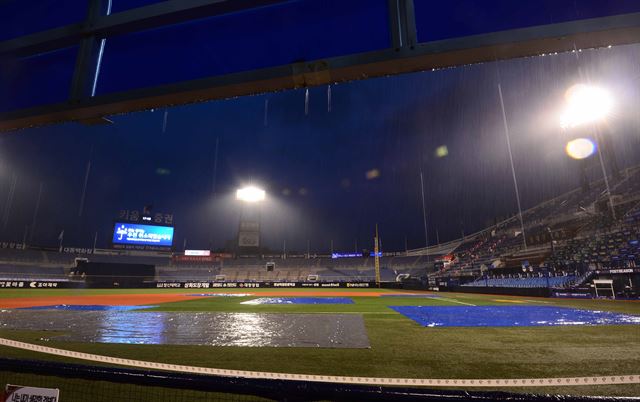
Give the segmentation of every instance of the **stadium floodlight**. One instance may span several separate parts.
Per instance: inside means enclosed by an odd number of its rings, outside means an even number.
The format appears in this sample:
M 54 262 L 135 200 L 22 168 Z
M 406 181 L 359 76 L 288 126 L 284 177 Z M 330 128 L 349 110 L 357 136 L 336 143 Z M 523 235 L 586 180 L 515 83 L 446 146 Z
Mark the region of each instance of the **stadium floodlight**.
M 606 170 L 603 158 L 601 145 L 600 132 L 597 123 L 604 121 L 606 117 L 610 114 L 613 104 L 612 98 L 609 92 L 602 88 L 594 86 L 582 84 L 578 84 L 569 88 L 564 95 L 567 102 L 567 106 L 561 117 L 560 124 L 563 129 L 568 129 L 587 124 L 592 124 L 595 136 L 595 144 L 585 138 L 570 141 L 565 148 L 568 155 L 575 159 L 583 159 L 593 154 L 594 150 L 597 150 L 611 209 L 611 215 L 615 221 L 616 215 Z
M 609 92 L 602 88 L 583 84 L 577 84 L 568 89 L 565 95 L 567 105 L 560 118 L 560 124 L 562 128 L 570 128 L 589 123 L 595 123 L 602 120 L 608 116 L 611 111 L 613 105 L 613 101 Z
M 236 199 L 241 201 L 246 202 L 252 203 L 262 201 L 265 199 L 265 191 L 259 188 L 252 186 L 248 186 L 236 190 Z

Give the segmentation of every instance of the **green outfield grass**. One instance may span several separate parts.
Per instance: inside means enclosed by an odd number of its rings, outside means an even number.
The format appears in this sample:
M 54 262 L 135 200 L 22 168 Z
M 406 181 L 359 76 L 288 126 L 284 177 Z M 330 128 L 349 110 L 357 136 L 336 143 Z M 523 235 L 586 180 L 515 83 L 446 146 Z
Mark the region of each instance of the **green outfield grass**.
M 371 349 L 291 348 L 97 344 L 55 341 L 54 333 L 0 330 L 0 336 L 37 344 L 83 352 L 159 362 L 232 369 L 332 375 L 425 378 L 528 378 L 640 374 L 640 325 L 600 326 L 484 328 L 425 328 L 387 307 L 393 305 L 457 305 L 461 302 L 476 305 L 511 305 L 515 300 L 530 304 L 553 305 L 612 311 L 640 315 L 640 303 L 625 301 L 545 299 L 488 295 L 440 293 L 446 299 L 369 297 L 365 296 L 353 297 L 355 304 L 337 305 L 243 305 L 239 303 L 255 297 L 208 297 L 159 305 L 150 310 L 162 311 L 262 312 L 293 313 L 346 313 L 363 315 L 371 345 Z M 0 290 L 0 298 L 21 297 L 142 293 L 198 293 L 249 292 L 258 294 L 275 290 L 269 289 L 202 290 L 198 289 L 144 290 L 15 290 Z M 640 385 L 555 387 L 517 389 L 525 392 L 634 396 L 640 395 Z M 47 359 L 55 360 L 60 358 L 0 346 L 0 355 L 8 357 Z M 328 289 L 309 289 L 309 293 Z M 367 292 L 348 289 L 338 289 L 344 291 Z

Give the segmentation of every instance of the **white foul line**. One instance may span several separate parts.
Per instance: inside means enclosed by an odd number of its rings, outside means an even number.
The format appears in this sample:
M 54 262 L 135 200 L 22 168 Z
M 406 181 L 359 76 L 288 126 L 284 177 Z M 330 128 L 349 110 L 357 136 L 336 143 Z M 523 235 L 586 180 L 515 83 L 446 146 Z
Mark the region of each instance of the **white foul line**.
M 440 297 L 434 300 L 442 300 L 451 302 L 466 305 L 471 306 L 475 306 L 477 305 L 463 302 L 453 299 L 442 297 Z
M 0 338 L 0 345 L 15 348 L 71 358 L 125 366 L 185 373 L 245 378 L 319 382 L 368 385 L 409 386 L 421 386 L 470 387 L 533 387 L 556 386 L 605 385 L 620 384 L 640 384 L 640 375 L 625 375 L 590 377 L 541 378 L 529 379 L 426 379 L 358 377 L 279 373 L 221 369 L 159 363 L 98 355 L 60 349 Z

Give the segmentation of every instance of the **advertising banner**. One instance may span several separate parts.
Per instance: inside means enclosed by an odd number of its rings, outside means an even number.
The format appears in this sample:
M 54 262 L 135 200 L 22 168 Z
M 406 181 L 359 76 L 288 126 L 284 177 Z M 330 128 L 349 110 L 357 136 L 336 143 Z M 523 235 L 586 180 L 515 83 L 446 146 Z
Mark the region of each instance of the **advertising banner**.
M 205 281 L 197 282 L 190 281 L 186 282 L 155 282 L 155 288 L 174 288 L 197 289 L 226 288 L 366 288 L 375 287 L 375 283 L 371 282 L 225 282 Z
M 27 281 L 23 280 L 19 281 L 13 280 L 0 280 L 0 288 L 52 288 L 65 287 L 61 286 L 64 282 L 60 283 L 56 281 Z
M 211 256 L 211 251 L 209 250 L 184 250 L 184 255 L 187 256 Z
M 592 299 L 593 297 L 591 293 L 590 292 L 568 291 L 553 291 L 551 297 L 566 298 L 588 299 Z
M 59 402 L 59 389 L 42 388 L 7 384 L 5 388 L 5 394 L 1 401 L 12 402 L 21 402 L 23 401 L 28 402 L 32 401 L 47 402 Z

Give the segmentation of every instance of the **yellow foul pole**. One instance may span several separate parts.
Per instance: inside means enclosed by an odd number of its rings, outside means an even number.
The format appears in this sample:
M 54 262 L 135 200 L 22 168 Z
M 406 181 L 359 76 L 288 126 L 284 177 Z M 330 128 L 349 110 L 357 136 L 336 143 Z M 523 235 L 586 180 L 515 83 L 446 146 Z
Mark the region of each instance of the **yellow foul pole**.
M 376 223 L 376 231 L 374 241 L 374 251 L 375 271 L 375 275 L 376 283 L 377 287 L 380 287 L 380 268 L 379 247 L 378 226 Z

